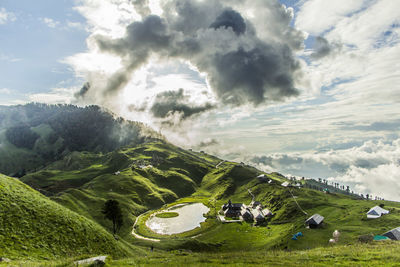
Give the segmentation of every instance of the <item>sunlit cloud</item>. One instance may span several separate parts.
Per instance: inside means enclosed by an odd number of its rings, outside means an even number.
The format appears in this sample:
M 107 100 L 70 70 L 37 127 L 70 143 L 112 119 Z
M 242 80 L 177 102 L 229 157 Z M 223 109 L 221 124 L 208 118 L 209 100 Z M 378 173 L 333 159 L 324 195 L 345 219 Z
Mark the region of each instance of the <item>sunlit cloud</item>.
M 12 12 L 7 11 L 5 8 L 1 7 L 0 10 L 0 25 L 5 24 L 9 22 L 17 21 L 16 20 L 17 18 L 15 14 Z

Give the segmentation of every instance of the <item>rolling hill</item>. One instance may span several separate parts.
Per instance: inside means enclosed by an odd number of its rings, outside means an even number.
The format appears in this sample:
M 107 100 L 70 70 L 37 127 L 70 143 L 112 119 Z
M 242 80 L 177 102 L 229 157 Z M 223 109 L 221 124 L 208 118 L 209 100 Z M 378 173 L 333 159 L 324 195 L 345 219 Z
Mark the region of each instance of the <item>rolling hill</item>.
M 107 253 L 118 257 L 132 255 L 133 247 L 125 242 L 116 241 L 113 236 L 106 231 L 98 224 L 50 200 L 46 197 L 14 178 L 0 175 L 0 255 L 10 257 L 48 258 L 59 257 L 70 257 L 85 254 Z

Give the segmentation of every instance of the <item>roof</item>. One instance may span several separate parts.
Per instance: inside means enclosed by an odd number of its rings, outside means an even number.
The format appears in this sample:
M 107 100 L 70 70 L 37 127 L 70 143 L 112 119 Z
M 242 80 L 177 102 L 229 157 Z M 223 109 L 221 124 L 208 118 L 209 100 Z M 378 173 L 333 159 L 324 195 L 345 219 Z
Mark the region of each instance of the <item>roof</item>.
M 272 216 L 272 212 L 270 210 L 266 208 L 267 209 L 262 210 L 262 212 L 264 215 L 265 216 Z
M 400 227 L 396 227 L 398 228 L 395 228 L 383 234 L 382 235 L 387 237 L 393 240 L 400 240 Z
M 241 215 L 244 217 L 248 216 L 246 217 L 251 217 L 252 219 L 253 216 L 251 212 L 247 209 L 243 209 L 241 212 Z
M 318 214 L 314 214 L 314 215 L 310 217 L 310 218 L 306 220 L 306 224 L 318 225 L 321 224 L 324 219 L 324 217 Z
M 285 181 L 287 182 L 282 183 L 281 185 L 285 187 L 289 186 L 289 182 Z
M 232 209 L 240 209 L 245 205 L 242 203 L 232 203 L 231 206 Z
M 379 217 L 383 214 L 388 214 L 389 212 L 389 211 L 384 209 L 379 206 L 376 206 L 372 208 L 367 212 L 367 215 L 374 215 Z
M 261 174 L 256 177 L 258 178 L 265 178 L 267 176 L 265 174 Z
M 262 206 L 261 202 L 257 201 L 252 201 L 250 204 L 250 205 L 253 209 L 257 208 L 261 208 L 262 210 Z
M 256 220 L 260 220 L 264 219 L 264 217 L 263 213 L 259 210 L 253 209 L 251 212 Z

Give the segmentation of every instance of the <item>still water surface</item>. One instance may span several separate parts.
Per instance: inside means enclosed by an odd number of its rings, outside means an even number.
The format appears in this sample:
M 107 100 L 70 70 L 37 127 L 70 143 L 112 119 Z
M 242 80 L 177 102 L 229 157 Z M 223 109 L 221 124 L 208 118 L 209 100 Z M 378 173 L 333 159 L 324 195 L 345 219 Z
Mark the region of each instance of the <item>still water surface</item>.
M 171 218 L 159 218 L 153 215 L 146 221 L 146 226 L 150 228 L 153 231 L 159 234 L 164 234 L 168 235 L 180 233 L 188 231 L 200 226 L 200 223 L 205 221 L 207 219 L 202 215 L 209 211 L 208 207 L 201 203 L 191 203 L 193 204 L 180 205 L 174 206 L 162 212 L 169 211 L 178 212 L 179 216 Z

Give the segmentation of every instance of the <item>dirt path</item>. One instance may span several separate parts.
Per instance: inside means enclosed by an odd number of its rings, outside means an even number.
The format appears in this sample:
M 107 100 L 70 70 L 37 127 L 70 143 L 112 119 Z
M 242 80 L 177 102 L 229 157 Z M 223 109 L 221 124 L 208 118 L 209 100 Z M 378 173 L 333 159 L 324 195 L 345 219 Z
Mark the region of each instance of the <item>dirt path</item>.
M 142 214 L 137 217 L 133 226 L 132 235 L 134 235 L 134 237 L 140 239 L 153 242 L 160 242 L 160 239 L 151 238 L 145 237 L 140 235 L 135 232 L 135 227 L 137 223 L 139 218 L 143 215 L 147 213 L 147 212 Z

